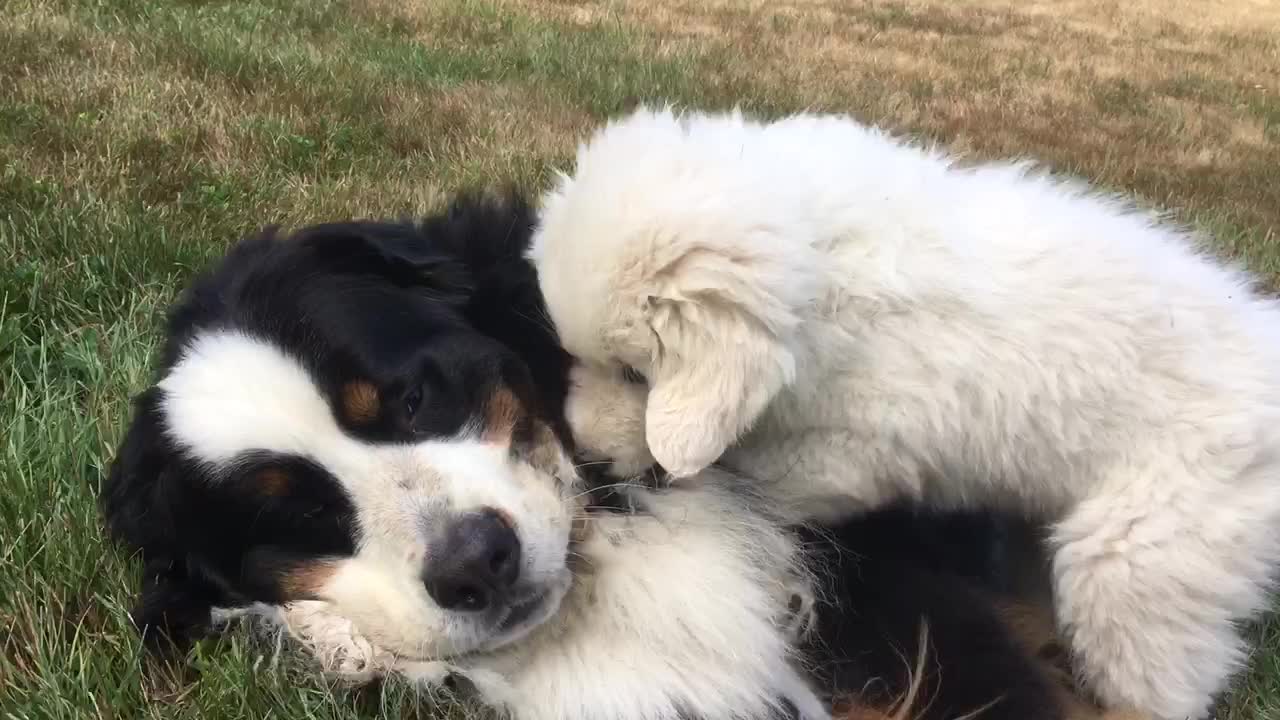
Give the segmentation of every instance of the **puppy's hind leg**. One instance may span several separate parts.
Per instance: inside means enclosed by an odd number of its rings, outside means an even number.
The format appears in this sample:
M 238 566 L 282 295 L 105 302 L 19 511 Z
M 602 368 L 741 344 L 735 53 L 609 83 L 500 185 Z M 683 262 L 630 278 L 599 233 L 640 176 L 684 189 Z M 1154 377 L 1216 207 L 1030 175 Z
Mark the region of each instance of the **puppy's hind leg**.
M 1108 708 L 1148 711 L 1162 720 L 1206 718 L 1215 695 L 1223 690 L 1244 657 L 1244 644 L 1234 625 L 1264 607 L 1269 565 L 1276 552 L 1276 508 L 1280 503 L 1280 484 L 1274 465 L 1253 462 L 1225 482 L 1214 479 L 1223 469 L 1203 463 L 1209 470 L 1184 463 L 1186 456 L 1170 456 L 1151 463 L 1123 468 L 1098 485 L 1099 491 L 1080 504 L 1055 528 L 1053 570 L 1058 620 L 1070 643 L 1078 675 Z

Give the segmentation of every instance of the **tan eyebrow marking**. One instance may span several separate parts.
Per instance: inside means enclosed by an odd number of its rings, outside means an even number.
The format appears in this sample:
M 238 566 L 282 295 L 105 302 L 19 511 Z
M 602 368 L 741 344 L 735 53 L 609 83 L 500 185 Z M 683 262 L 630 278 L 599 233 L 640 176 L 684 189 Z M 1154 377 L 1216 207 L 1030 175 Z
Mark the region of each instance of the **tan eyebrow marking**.
M 381 402 L 378 389 L 371 383 L 365 380 L 355 380 L 347 383 L 342 387 L 341 407 L 344 417 L 353 424 L 364 425 L 372 422 L 377 418 L 381 408 Z
M 485 424 L 482 435 L 483 441 L 495 443 L 505 443 L 510 441 L 516 424 L 524 413 L 524 408 L 513 392 L 505 386 L 499 386 L 489 397 L 485 410 Z
M 255 476 L 256 486 L 263 494 L 275 497 L 280 497 L 288 494 L 290 487 L 293 483 L 293 477 L 283 469 L 271 467 L 261 471 Z

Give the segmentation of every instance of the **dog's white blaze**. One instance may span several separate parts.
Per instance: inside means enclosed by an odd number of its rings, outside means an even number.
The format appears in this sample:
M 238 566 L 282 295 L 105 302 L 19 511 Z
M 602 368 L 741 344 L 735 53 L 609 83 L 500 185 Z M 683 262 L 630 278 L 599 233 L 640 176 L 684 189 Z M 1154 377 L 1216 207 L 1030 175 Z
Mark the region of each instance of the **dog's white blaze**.
M 194 456 L 211 463 L 225 463 L 252 449 L 311 457 L 323 464 L 327 456 L 343 455 L 351 441 L 338 430 L 328 405 L 303 367 L 271 344 L 238 332 L 219 332 L 197 336 L 185 350 L 180 360 L 161 382 L 166 429 L 174 440 L 190 449 Z
M 238 332 L 204 334 L 195 339 L 168 375 L 161 382 L 166 430 L 176 442 L 189 448 L 193 455 L 212 464 L 228 464 L 251 450 L 306 457 L 333 473 L 350 491 L 359 492 L 362 484 L 381 479 L 401 479 L 427 469 L 434 478 L 467 478 L 449 488 L 450 496 L 466 507 L 492 498 L 487 488 L 500 476 L 511 474 L 504 447 L 465 437 L 435 438 L 412 444 L 370 444 L 345 434 L 305 368 L 272 344 Z

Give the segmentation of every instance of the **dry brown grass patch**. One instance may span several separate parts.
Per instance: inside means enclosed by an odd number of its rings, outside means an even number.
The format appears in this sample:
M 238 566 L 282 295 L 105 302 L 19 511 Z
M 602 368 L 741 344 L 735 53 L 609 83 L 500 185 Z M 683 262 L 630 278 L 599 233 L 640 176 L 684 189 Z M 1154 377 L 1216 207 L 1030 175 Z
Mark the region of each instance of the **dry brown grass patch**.
M 493 154 L 497 157 L 516 155 L 544 158 L 562 158 L 572 151 L 577 141 L 595 124 L 590 115 L 535 87 L 514 83 L 497 84 L 469 84 L 456 87 L 442 93 L 441 104 L 452 111 L 470 118 L 475 127 L 484 129 L 487 141 L 492 143 Z
M 1280 24 L 1280 4 L 1249 0 L 1112 3 L 1101 0 L 1015 2 L 1011 0 L 929 0 L 899 3 L 795 1 L 785 3 L 676 0 L 640 3 L 573 3 L 514 0 L 523 11 L 574 24 L 620 22 L 648 29 L 654 37 L 690 48 L 720 47 L 730 58 L 729 69 L 780 100 L 779 106 L 848 111 L 898 130 L 931 136 L 983 157 L 1030 155 L 1105 183 L 1135 189 L 1156 202 L 1197 211 L 1210 210 L 1241 226 L 1266 229 L 1280 226 Z

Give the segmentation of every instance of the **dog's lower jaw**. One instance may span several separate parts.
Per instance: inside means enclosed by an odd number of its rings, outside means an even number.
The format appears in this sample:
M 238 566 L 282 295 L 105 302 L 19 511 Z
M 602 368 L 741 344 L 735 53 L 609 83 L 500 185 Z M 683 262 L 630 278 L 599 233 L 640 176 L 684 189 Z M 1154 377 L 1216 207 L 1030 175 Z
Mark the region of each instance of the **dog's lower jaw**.
M 518 642 L 535 631 L 555 616 L 572 586 L 572 574 L 569 568 L 565 567 L 558 573 L 556 578 L 548 582 L 537 601 L 538 605 L 529 615 L 510 628 L 503 627 L 487 642 L 482 644 L 476 652 L 492 652 L 510 644 Z

